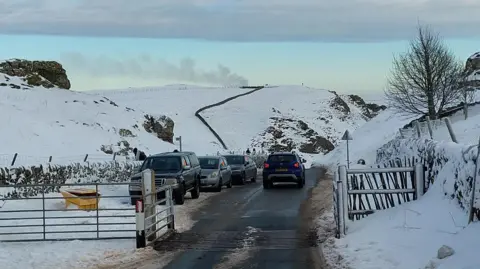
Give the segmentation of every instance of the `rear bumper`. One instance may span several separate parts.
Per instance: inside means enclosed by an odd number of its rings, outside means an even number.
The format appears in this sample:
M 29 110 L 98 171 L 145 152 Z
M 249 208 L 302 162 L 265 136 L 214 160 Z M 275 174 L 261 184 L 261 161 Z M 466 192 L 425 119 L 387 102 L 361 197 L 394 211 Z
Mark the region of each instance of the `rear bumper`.
M 271 171 L 273 172 L 267 172 L 264 170 L 262 174 L 263 176 L 263 180 L 266 180 L 274 182 L 299 182 L 302 178 L 302 171 L 296 171 L 288 173 L 278 173 Z
M 204 187 L 210 187 L 217 186 L 219 182 L 219 178 L 218 177 L 216 178 L 201 178 L 201 186 Z

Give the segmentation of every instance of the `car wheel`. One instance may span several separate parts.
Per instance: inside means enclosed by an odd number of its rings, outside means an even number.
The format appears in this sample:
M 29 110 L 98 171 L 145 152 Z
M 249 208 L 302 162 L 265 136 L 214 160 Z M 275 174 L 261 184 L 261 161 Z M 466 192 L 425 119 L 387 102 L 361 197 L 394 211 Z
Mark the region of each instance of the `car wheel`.
M 185 185 L 181 184 L 178 189 L 174 192 L 174 200 L 175 204 L 179 205 L 183 205 L 185 201 L 184 192 L 184 186 Z
M 301 178 L 297 184 L 298 189 L 299 188 L 303 188 L 304 184 L 304 178 Z
M 232 188 L 233 183 L 232 182 L 232 178 L 230 178 L 228 185 L 227 183 L 227 188 Z
M 263 180 L 263 188 L 266 189 L 270 189 L 274 186 L 273 185 L 270 181 L 266 180 Z
M 240 183 L 241 185 L 245 185 L 246 183 L 246 174 L 244 173 L 242 173 L 241 178 L 241 182 Z
M 215 188 L 216 193 L 217 192 L 221 192 L 223 185 L 223 181 L 221 177 L 219 180 L 218 186 Z
M 254 175 L 251 180 L 251 182 L 254 182 L 252 183 L 256 182 L 257 175 L 257 171 L 254 171 Z
M 192 199 L 198 199 L 200 194 L 200 183 L 198 179 L 197 178 L 194 189 L 190 192 L 191 194 Z

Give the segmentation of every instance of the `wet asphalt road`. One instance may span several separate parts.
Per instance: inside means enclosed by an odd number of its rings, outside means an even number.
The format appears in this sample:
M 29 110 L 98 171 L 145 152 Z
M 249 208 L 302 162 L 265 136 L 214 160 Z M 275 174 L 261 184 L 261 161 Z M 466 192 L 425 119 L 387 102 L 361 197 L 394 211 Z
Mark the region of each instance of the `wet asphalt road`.
M 263 190 L 261 177 L 254 183 L 248 183 L 243 186 L 236 186 L 229 190 L 223 189 L 222 193 L 211 198 L 210 203 L 199 210 L 192 218 L 197 221 L 191 230 L 178 234 L 166 241 L 158 243 L 155 249 L 162 250 L 184 250 L 163 269 L 230 269 L 251 268 L 300 269 L 321 268 L 317 255 L 315 231 L 309 231 L 303 214 L 309 214 L 302 209 L 302 204 L 307 200 L 309 188 L 315 187 L 318 170 L 309 169 L 306 173 L 306 183 L 303 189 L 299 189 L 294 185 L 283 185 L 267 190 Z

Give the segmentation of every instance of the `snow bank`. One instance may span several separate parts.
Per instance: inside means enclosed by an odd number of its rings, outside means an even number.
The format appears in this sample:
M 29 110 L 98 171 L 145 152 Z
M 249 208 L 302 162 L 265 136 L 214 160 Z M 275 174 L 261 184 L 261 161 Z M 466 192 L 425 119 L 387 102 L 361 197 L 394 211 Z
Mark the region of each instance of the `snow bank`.
M 380 163 L 397 158 L 414 157 L 424 162 L 428 168 L 426 186 L 428 190 L 426 194 L 416 201 L 403 204 L 394 208 L 377 212 L 362 220 L 348 223 L 348 234 L 344 239 L 336 240 L 335 246 L 338 251 L 343 253 L 344 259 L 340 264 L 353 266 L 358 269 L 369 268 L 396 268 L 400 269 L 423 268 L 428 265 L 443 269 L 460 268 L 478 268 L 480 264 L 480 258 L 471 250 L 480 248 L 480 241 L 470 239 L 480 232 L 480 223 L 475 223 L 468 226 L 468 213 L 477 153 L 476 147 L 462 145 L 449 142 L 441 142 L 424 139 L 396 139 L 381 147 L 378 151 L 376 161 Z M 453 248 L 456 253 L 451 257 L 441 260 L 437 259 L 437 250 L 443 245 L 447 245 Z M 480 192 L 476 189 L 476 200 L 474 206 L 478 208 Z

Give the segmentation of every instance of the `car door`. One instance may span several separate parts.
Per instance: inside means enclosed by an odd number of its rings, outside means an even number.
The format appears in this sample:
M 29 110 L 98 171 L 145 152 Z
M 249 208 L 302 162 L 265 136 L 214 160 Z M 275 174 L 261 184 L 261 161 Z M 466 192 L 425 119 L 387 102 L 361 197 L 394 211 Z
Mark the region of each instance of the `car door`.
M 228 179 L 231 180 L 232 171 L 230 166 L 228 164 L 228 160 L 227 162 L 226 158 L 222 157 L 221 159 L 223 164 L 225 168 L 224 171 L 225 175 L 224 179 Z
M 219 172 L 221 176 L 224 181 L 224 182 L 228 180 L 228 176 L 225 163 L 224 162 L 223 158 L 219 158 Z
M 193 187 L 194 185 L 195 176 L 195 172 L 194 168 L 193 168 L 190 160 L 187 155 L 186 155 L 182 157 L 183 161 L 182 162 L 184 167 L 186 166 L 190 166 L 190 169 L 186 170 L 184 168 L 183 175 L 185 182 L 186 188 L 189 189 Z

